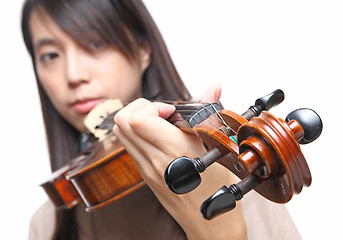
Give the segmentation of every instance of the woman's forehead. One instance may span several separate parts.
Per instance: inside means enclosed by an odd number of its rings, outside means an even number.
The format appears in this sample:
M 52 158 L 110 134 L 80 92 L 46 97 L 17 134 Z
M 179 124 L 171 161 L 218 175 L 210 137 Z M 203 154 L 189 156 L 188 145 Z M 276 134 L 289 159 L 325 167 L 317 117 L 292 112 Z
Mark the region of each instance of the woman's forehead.
M 29 24 L 31 31 L 31 36 L 33 44 L 36 49 L 40 47 L 45 45 L 62 44 L 68 42 L 72 42 L 82 46 L 87 46 L 91 41 L 95 39 L 99 39 L 99 35 L 94 31 L 82 29 L 78 29 L 79 34 L 77 39 L 76 39 L 66 31 L 60 27 L 48 13 L 43 9 L 39 9 L 34 11 L 33 11 L 29 19 Z
M 123 53 L 127 58 L 132 59 L 136 57 L 138 48 L 145 40 L 146 36 L 140 31 L 142 30 L 137 31 L 136 28 L 142 28 L 131 22 L 129 25 L 135 29 L 129 29 L 125 21 L 133 21 L 123 17 L 123 13 L 117 9 L 105 10 L 97 8 L 85 10 L 87 3 L 79 3 L 83 7 L 59 5 L 58 9 L 51 9 L 51 6 L 40 5 L 35 7 L 31 14 L 30 20 L 31 36 L 32 44 L 37 44 L 38 33 L 42 35 L 43 33 L 50 37 L 52 37 L 56 40 L 72 39 L 73 42 L 87 49 L 93 42 L 100 41 L 111 45 Z M 35 26 L 38 22 L 40 26 Z
M 38 11 L 34 10 L 30 16 L 29 20 L 29 24 L 31 32 L 32 41 L 35 48 L 42 46 L 40 45 L 45 45 L 50 44 L 54 41 L 59 41 L 62 39 L 66 38 L 70 38 L 57 24 L 45 11 Z

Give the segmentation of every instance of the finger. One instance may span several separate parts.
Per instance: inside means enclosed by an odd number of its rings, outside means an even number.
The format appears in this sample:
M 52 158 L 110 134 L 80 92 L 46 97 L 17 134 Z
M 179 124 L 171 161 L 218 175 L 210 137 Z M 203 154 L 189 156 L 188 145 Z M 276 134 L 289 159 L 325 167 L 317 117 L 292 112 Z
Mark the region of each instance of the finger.
M 145 106 L 145 108 L 133 114 L 129 120 L 129 124 L 133 131 L 142 138 L 149 142 L 166 154 L 176 157 L 181 153 L 183 154 L 187 154 L 189 150 L 194 143 L 198 143 L 201 141 L 196 136 L 186 133 L 168 122 L 160 117 L 160 113 L 164 111 L 169 113 L 171 113 L 171 109 L 167 110 L 165 109 L 165 105 L 157 103 L 153 103 L 153 104 Z
M 161 121 L 154 126 L 154 128 L 158 128 L 162 124 L 166 124 L 163 118 L 167 118 L 175 111 L 175 107 L 171 105 L 155 102 L 157 103 L 152 103 L 144 99 L 138 99 L 127 106 L 117 113 L 114 119 L 116 123 L 116 127 L 121 129 L 122 132 L 125 132 L 127 138 L 132 139 L 130 140 L 135 140 L 137 136 L 134 133 L 135 130 L 130 125 L 130 121 L 132 125 L 140 125 L 143 129 L 145 125 L 149 125 L 149 119 L 146 120 L 145 117 L 146 115 L 150 115 Z M 156 129 L 154 129 L 153 133 L 156 134 Z
M 147 105 L 151 104 L 151 102 L 145 99 L 141 98 L 132 102 L 123 108 L 115 115 L 114 119 L 115 125 L 119 126 L 123 129 L 125 129 L 127 127 L 128 119 L 132 114 L 133 113 L 143 108 Z
M 114 120 L 116 124 L 115 125 L 113 129 L 114 134 L 116 135 L 118 139 L 124 146 L 126 148 L 130 150 L 133 149 L 139 149 L 139 147 L 144 148 L 146 143 L 132 130 L 130 125 L 129 124 L 129 120 L 134 113 L 138 111 L 140 111 L 145 108 L 145 106 L 152 104 L 151 102 L 145 99 L 141 98 L 136 100 L 129 104 L 115 115 Z
M 152 103 L 144 99 L 140 99 L 133 102 L 127 106 L 116 115 L 115 119 L 116 125 L 113 130 L 116 135 L 117 135 L 118 139 L 123 145 L 133 158 L 140 160 L 144 159 L 152 164 L 153 159 L 157 158 L 161 158 L 161 150 L 152 143 L 151 143 L 149 138 L 146 138 L 145 134 L 138 135 L 135 129 L 131 127 L 131 122 L 134 125 L 139 122 L 139 125 L 143 128 L 152 124 L 153 124 L 153 130 L 151 131 L 149 130 L 152 134 L 159 135 L 161 131 L 161 128 L 165 128 L 160 124 L 170 124 L 163 119 L 168 117 L 175 111 L 175 107 L 167 104 L 159 103 Z M 150 123 L 148 118 L 142 117 L 147 115 L 152 115 L 157 119 L 162 120 L 158 123 Z M 137 162 L 138 165 L 143 163 Z M 157 106 L 159 107 L 152 107 Z
M 145 99 L 137 99 L 131 103 L 126 106 L 116 114 L 114 118 L 115 126 L 113 127 L 113 131 L 116 136 L 121 143 L 128 152 L 133 159 L 141 159 L 143 155 L 141 149 L 147 148 L 146 142 L 134 133 L 131 128 L 128 122 L 131 115 L 138 110 L 145 108 L 143 107 L 152 103 Z M 138 161 L 136 164 L 139 165 Z
M 219 102 L 221 95 L 222 87 L 220 83 L 213 83 L 207 90 L 203 95 L 201 98 L 201 102 L 206 102 L 210 103 Z
M 147 162 L 143 159 L 148 159 L 146 154 L 147 150 L 148 152 L 152 152 L 152 148 L 151 144 L 145 141 L 138 136 L 135 139 L 135 141 L 130 140 L 127 136 L 127 133 L 122 131 L 119 127 L 115 127 L 113 130 L 118 139 L 130 156 L 135 163 L 142 175 L 144 175 L 144 171 L 149 172 L 151 172 L 151 163 L 147 164 Z M 131 133 L 131 137 L 133 137 L 133 133 Z
M 164 119 L 166 119 L 172 115 L 175 111 L 175 106 L 169 104 L 158 102 L 154 102 L 153 104 L 155 105 L 158 112 L 158 116 Z

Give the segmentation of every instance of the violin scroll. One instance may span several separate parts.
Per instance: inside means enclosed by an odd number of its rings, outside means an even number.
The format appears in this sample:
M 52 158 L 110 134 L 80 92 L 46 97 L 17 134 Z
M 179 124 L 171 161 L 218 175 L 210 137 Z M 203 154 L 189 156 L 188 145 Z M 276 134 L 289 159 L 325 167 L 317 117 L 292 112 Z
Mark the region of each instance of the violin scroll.
M 303 140 L 306 143 L 312 142 L 318 138 L 322 130 L 322 122 L 318 114 L 312 110 L 303 108 L 294 111 L 287 116 L 285 121 L 277 119 L 265 111 L 259 118 L 254 118 L 252 122 L 241 127 L 238 132 L 238 142 L 241 154 L 236 158 L 243 169 L 250 174 L 239 182 L 228 187 L 224 186 L 213 195 L 203 202 L 201 209 L 204 218 L 209 220 L 225 212 L 232 210 L 236 204 L 235 202 L 243 198 L 244 194 L 257 187 L 260 194 L 275 202 L 284 203 L 290 200 L 294 192 L 299 194 L 302 189 L 303 185 L 308 186 L 311 184 L 311 173 L 297 143 Z M 273 184 L 282 182 L 282 188 L 276 188 Z M 292 183 L 287 186 L 286 182 Z M 270 191 L 271 186 L 275 187 Z

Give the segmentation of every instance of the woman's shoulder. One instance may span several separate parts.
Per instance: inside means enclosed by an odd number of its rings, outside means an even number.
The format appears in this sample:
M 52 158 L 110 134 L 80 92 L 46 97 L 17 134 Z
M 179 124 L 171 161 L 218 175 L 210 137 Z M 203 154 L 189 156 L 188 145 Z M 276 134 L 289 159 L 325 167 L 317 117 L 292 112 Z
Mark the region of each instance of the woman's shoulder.
M 47 201 L 38 208 L 33 215 L 30 222 L 29 233 L 29 240 L 41 240 L 51 239 L 54 231 L 55 221 L 55 209 L 53 205 L 50 201 Z

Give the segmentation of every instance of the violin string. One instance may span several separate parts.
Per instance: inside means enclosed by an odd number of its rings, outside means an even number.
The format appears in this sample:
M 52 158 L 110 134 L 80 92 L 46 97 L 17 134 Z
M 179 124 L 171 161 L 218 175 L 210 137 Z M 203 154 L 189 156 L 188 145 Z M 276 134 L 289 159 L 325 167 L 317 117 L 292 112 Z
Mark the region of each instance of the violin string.
M 216 109 L 212 103 L 210 103 L 213 109 L 215 110 L 216 114 L 213 114 L 215 118 L 219 121 L 229 130 L 235 133 L 236 134 L 237 134 L 226 122 L 219 111 Z M 218 127 L 217 128 L 219 131 Z
M 236 134 L 234 135 L 237 135 L 237 132 L 229 126 L 223 118 L 221 114 L 219 113 L 217 109 L 214 110 L 216 111 L 218 116 L 222 119 L 222 123 L 224 124 L 226 128 Z
M 214 116 L 224 125 L 229 128 L 228 124 L 226 123 L 222 116 L 218 111 L 213 105 L 211 102 L 212 109 L 213 108 L 214 109 L 217 114 L 217 115 Z
M 215 126 L 213 127 L 219 131 L 221 130 L 210 120 L 210 119 L 203 116 L 205 119 L 205 121 L 209 122 L 212 126 Z M 205 110 L 206 111 L 207 111 L 211 113 L 206 107 Z M 212 104 L 211 103 L 211 107 L 215 109 L 216 110 Z M 200 124 L 204 124 L 204 120 L 203 122 Z M 204 115 L 202 113 L 199 114 Z M 218 113 L 217 110 L 216 112 Z M 213 115 L 215 114 L 210 114 Z

